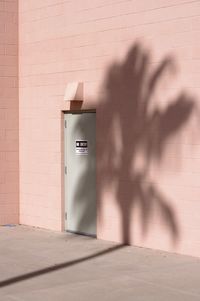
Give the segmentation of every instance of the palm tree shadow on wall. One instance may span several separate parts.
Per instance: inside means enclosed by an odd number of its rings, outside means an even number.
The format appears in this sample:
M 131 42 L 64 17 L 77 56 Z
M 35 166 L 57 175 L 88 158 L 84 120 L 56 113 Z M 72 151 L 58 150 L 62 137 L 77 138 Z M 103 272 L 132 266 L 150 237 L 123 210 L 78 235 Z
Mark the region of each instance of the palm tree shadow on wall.
M 149 178 L 150 163 L 153 161 L 161 161 L 165 150 L 166 144 L 174 134 L 177 134 L 188 121 L 192 114 L 195 102 L 187 93 L 182 92 L 163 109 L 157 105 L 152 106 L 155 93 L 158 88 L 163 77 L 168 73 L 174 73 L 174 60 L 170 57 L 166 57 L 152 72 L 150 69 L 150 54 L 144 50 L 140 44 L 136 43 L 129 51 L 125 59 L 122 63 L 113 63 L 109 69 L 103 86 L 104 92 L 103 96 L 97 102 L 97 176 L 97 201 L 100 220 L 101 218 L 103 193 L 111 188 L 113 196 L 120 212 L 121 242 L 125 244 L 133 243 L 133 238 L 131 232 L 132 216 L 135 211 L 139 212 L 139 217 L 142 234 L 145 237 L 152 224 L 152 219 L 156 212 L 160 217 L 163 225 L 174 243 L 178 240 L 180 233 L 178 220 L 175 212 L 168 199 Z M 79 229 L 87 215 L 88 209 L 87 202 L 84 198 L 84 193 L 88 176 L 92 170 L 88 159 L 88 166 L 80 177 L 76 195 L 75 196 L 76 202 L 80 202 L 85 204 L 79 220 Z M 84 134 L 85 126 L 81 120 L 77 125 L 76 130 Z M 143 160 L 142 167 L 138 168 L 138 155 L 143 154 Z M 105 202 L 110 202 L 109 197 Z

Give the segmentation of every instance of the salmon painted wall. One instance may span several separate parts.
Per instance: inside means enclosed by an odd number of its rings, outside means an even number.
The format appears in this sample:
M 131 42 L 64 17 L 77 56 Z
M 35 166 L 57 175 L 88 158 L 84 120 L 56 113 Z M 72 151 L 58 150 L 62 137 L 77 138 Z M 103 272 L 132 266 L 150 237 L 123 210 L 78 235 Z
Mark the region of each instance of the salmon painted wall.
M 84 82 L 84 101 L 81 108 L 97 108 L 97 164 L 98 238 L 128 243 L 135 245 L 200 256 L 200 224 L 199 220 L 200 200 L 200 149 L 199 126 L 200 76 L 200 2 L 181 0 L 132 1 L 100 0 L 71 1 L 57 0 L 19 0 L 19 43 L 20 155 L 20 223 L 58 230 L 62 229 L 62 156 L 63 152 L 62 135 L 63 128 L 61 110 L 69 109 L 69 105 L 63 102 L 65 88 L 68 82 L 75 81 Z
M 17 223 L 19 222 L 19 164 L 18 139 L 19 135 L 18 118 L 18 0 L 5 0 L 0 2 L 0 224 Z

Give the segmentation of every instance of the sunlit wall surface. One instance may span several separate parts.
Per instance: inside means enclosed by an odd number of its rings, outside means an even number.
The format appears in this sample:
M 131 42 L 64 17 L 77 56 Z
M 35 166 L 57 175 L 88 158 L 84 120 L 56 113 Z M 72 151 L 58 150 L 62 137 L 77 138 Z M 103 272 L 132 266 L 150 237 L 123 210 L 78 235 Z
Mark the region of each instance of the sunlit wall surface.
M 73 81 L 84 82 L 84 103 L 78 108 L 96 108 L 97 124 L 97 166 L 98 238 L 111 240 L 130 244 L 199 256 L 200 252 L 200 223 L 199 219 L 200 203 L 200 141 L 199 137 L 200 65 L 200 1 L 166 0 L 147 1 L 85 0 L 68 1 L 62 0 L 19 0 L 19 68 L 20 136 L 20 223 L 58 230 L 62 229 L 63 152 L 61 110 L 69 109 L 69 105 L 63 102 L 66 84 Z

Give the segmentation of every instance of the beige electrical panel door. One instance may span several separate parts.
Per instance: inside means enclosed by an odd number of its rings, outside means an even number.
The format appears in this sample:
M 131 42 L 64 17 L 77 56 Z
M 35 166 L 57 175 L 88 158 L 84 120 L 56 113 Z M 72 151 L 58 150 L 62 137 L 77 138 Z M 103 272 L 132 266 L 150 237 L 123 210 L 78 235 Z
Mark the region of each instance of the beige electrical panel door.
M 65 190 L 65 229 L 68 231 L 88 235 L 96 236 L 96 114 L 87 112 L 88 113 L 83 113 L 65 114 Z

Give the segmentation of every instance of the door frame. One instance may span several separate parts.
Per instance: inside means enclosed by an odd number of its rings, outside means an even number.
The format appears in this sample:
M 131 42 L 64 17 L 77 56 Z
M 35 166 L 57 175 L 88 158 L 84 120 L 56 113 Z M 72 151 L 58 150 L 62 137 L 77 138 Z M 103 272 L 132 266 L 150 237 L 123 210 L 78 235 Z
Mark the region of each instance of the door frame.
M 61 212 L 61 228 L 63 232 L 73 232 L 68 230 L 67 230 L 65 226 L 65 210 L 66 208 L 65 203 L 66 197 L 67 199 L 66 192 L 67 188 L 65 184 L 65 168 L 66 160 L 65 153 L 66 149 L 65 134 L 65 115 L 68 114 L 76 114 L 91 113 L 95 113 L 96 115 L 96 109 L 82 109 L 84 110 L 79 109 L 75 110 L 71 109 L 72 110 L 63 110 L 61 113 L 61 129 L 62 127 L 61 133 L 62 137 L 61 138 L 61 147 L 62 151 L 61 166 L 62 166 L 61 170 L 62 186 L 61 193 L 62 197 Z M 86 235 L 88 236 L 97 237 L 97 233 L 96 231 L 96 235 Z M 97 221 L 97 205 L 96 207 L 96 223 Z M 76 234 L 85 235 L 87 234 L 81 233 L 76 232 Z M 96 201 L 96 206 L 97 204 L 97 199 Z

